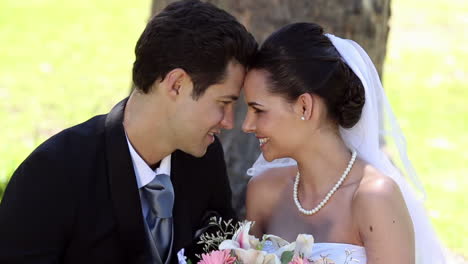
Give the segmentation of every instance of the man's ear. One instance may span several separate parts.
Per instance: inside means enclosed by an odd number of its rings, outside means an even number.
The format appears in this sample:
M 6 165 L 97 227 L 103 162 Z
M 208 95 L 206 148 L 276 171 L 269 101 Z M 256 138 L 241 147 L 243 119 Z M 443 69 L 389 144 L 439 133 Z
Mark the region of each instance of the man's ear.
M 179 68 L 176 68 L 167 73 L 163 81 L 161 81 L 160 85 L 163 92 L 165 93 L 170 97 L 175 99 L 181 93 L 186 91 L 184 90 L 190 90 L 189 86 L 191 85 L 191 80 L 188 74 L 183 69 Z

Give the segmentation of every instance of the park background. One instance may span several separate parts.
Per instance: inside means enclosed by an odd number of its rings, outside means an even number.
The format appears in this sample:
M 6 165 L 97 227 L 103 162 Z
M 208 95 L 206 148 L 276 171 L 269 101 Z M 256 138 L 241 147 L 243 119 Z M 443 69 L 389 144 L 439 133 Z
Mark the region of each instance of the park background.
M 31 151 L 46 139 L 65 128 L 84 121 L 94 115 L 108 112 L 113 105 L 128 94 L 131 83 L 131 69 L 134 58 L 134 46 L 145 25 L 150 13 L 151 0 L 125 1 L 97 0 L 67 1 L 55 0 L 1 0 L 0 8 L 0 197 L 12 173 Z M 429 195 L 426 204 L 432 221 L 443 243 L 463 262 L 468 258 L 468 201 L 464 193 L 468 186 L 468 108 L 466 104 L 468 93 L 468 0 L 391 0 L 390 30 L 383 72 L 383 81 L 385 89 L 407 139 L 409 154 Z

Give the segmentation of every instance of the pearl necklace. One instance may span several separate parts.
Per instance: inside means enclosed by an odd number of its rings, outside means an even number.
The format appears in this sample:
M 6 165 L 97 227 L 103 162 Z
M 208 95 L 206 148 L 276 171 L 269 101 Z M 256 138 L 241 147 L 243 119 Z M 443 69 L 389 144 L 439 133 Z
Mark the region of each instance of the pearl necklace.
M 347 167 L 338 181 L 334 186 L 328 193 L 324 199 L 317 206 L 311 210 L 305 210 L 301 205 L 298 198 L 298 188 L 300 176 L 300 173 L 298 172 L 295 178 L 294 186 L 293 191 L 293 198 L 295 203 L 297 207 L 300 212 L 306 215 L 312 215 L 316 213 L 327 203 L 330 198 L 336 191 L 341 185 L 346 178 L 350 171 L 355 161 L 356 157 L 357 154 L 355 150 L 353 150 L 351 159 L 350 160 Z

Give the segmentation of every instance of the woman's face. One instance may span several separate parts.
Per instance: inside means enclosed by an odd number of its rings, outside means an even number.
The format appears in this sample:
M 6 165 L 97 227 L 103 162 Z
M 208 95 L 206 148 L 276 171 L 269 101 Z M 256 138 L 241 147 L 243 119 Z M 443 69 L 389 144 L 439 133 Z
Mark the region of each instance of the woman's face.
M 300 111 L 295 111 L 294 105 L 286 101 L 287 100 L 279 95 L 270 93 L 267 88 L 268 82 L 268 73 L 263 70 L 254 70 L 248 71 L 244 84 L 245 99 L 248 106 L 248 111 L 242 127 L 243 131 L 247 133 L 254 133 L 259 140 L 260 147 L 266 160 L 271 161 L 278 158 L 291 157 L 297 147 L 300 146 L 301 139 L 299 125 L 302 120 Z

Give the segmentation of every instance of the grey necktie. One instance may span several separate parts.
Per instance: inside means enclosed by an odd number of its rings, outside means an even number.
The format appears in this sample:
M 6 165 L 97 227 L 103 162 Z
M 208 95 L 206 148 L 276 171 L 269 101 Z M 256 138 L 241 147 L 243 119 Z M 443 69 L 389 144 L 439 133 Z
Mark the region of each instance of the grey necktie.
M 142 188 L 141 190 L 149 206 L 149 211 L 145 219 L 149 229 L 150 237 L 153 240 L 151 244 L 155 245 L 162 262 L 164 262 L 168 256 L 168 252 L 171 247 L 172 239 L 173 224 L 172 213 L 174 202 L 174 192 L 172 183 L 168 174 L 159 174 L 149 183 Z

